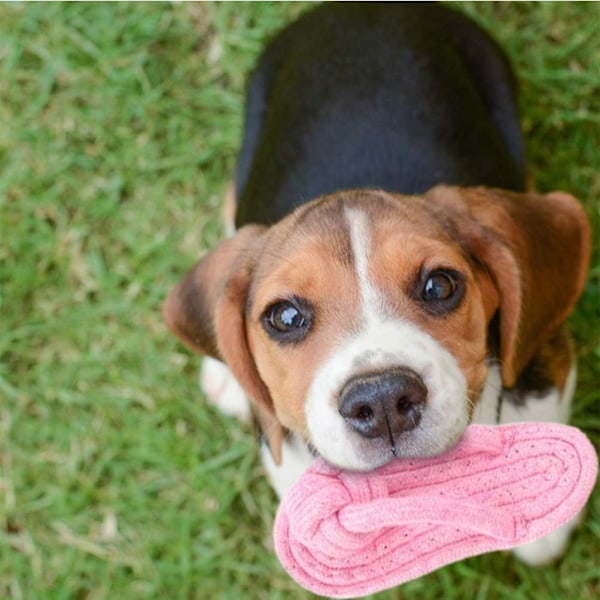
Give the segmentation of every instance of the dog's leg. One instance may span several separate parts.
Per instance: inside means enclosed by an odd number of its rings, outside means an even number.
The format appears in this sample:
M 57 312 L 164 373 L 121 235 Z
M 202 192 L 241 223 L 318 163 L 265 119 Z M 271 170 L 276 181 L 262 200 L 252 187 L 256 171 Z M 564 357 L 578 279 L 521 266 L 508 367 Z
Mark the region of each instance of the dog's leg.
M 204 357 L 200 371 L 199 380 L 201 389 L 211 403 L 227 416 L 233 416 L 246 423 L 251 420 L 251 408 L 245 393 L 229 369 L 224 363 L 209 357 Z M 222 218 L 226 236 L 231 237 L 236 233 L 234 224 L 236 203 L 235 187 L 232 181 L 227 187 L 224 194 Z
M 276 465 L 273 459 L 270 451 L 266 444 L 261 445 L 261 458 L 271 484 L 280 499 L 284 497 L 289 489 L 312 464 L 315 458 L 305 443 L 296 435 L 291 433 L 282 441 L 282 460 L 280 465 Z
M 226 415 L 235 417 L 242 422 L 247 423 L 252 420 L 252 412 L 250 404 L 245 393 L 227 366 L 221 362 L 206 356 L 203 361 L 200 373 L 200 387 L 210 402 Z M 282 460 L 280 465 L 276 465 L 267 444 L 261 444 L 260 454 L 262 462 L 271 484 L 279 498 L 283 497 L 292 485 L 314 461 L 314 456 L 303 442 L 295 434 L 291 434 L 282 441 Z
M 518 547 L 513 550 L 514 554 L 525 563 L 533 567 L 540 567 L 549 564 L 562 557 L 566 550 L 571 536 L 573 532 L 581 522 L 583 517 L 583 510 L 578 515 L 561 527 L 550 534 L 540 539 Z
M 522 404 L 517 405 L 508 400 L 503 402 L 500 418 L 500 423 L 520 422 L 527 421 L 567 423 L 576 382 L 576 369 L 574 361 L 562 390 L 555 388 L 549 390 L 543 397 L 538 394 L 526 399 Z M 583 514 L 583 510 L 577 516 L 554 532 L 540 539 L 513 549 L 514 554 L 524 562 L 532 566 L 541 566 L 552 562 L 561 557 L 566 550 L 571 535 L 573 531 L 581 521 Z
M 230 238 L 234 236 L 235 232 L 235 223 L 236 201 L 235 184 L 231 181 L 227 187 L 224 195 L 222 216 L 224 229 L 226 237 Z
M 209 357 L 204 357 L 200 373 L 200 386 L 203 391 L 210 402 L 226 415 L 233 416 L 246 423 L 250 421 L 251 417 L 251 412 L 250 405 L 245 393 L 227 366 L 221 362 Z

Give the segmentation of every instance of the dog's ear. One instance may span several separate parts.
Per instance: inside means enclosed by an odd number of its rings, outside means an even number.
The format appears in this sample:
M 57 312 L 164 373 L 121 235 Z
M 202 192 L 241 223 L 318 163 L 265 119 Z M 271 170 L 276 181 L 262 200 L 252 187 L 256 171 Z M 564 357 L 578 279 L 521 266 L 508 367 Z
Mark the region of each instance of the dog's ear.
M 575 198 L 565 193 L 557 192 L 543 195 L 534 193 L 519 193 L 483 188 L 459 188 L 438 186 L 425 195 L 443 209 L 444 215 L 450 215 L 451 226 L 463 244 L 489 277 L 487 285 L 499 309 L 500 356 L 503 385 L 508 388 L 513 387 L 519 374 L 562 322 L 574 306 L 584 286 L 590 251 L 590 227 L 583 209 Z
M 248 345 L 246 330 L 246 304 L 253 271 L 257 257 L 263 246 L 266 226 L 250 225 L 242 228 L 231 238 L 222 242 L 199 261 L 170 293 L 163 306 L 163 317 L 168 326 L 178 338 L 194 351 L 211 356 L 226 363 L 248 396 L 258 409 L 262 426 L 276 463 L 280 464 L 282 431 L 268 390 L 260 377 Z

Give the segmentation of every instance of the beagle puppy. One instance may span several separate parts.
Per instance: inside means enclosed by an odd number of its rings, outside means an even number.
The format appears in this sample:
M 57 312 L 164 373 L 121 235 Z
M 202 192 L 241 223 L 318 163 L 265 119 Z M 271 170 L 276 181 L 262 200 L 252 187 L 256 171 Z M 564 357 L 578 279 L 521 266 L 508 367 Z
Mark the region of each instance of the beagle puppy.
M 266 441 L 262 455 L 274 486 L 281 495 L 317 455 L 345 469 L 371 470 L 397 457 L 434 456 L 454 446 L 470 422 L 566 421 L 575 385 L 574 353 L 564 322 L 583 288 L 591 238 L 585 214 L 575 198 L 565 193 L 540 194 L 527 190 L 524 146 L 518 119 L 515 79 L 506 58 L 494 41 L 471 20 L 444 6 L 427 4 L 325 3 L 286 28 L 265 49 L 248 88 L 244 136 L 235 177 L 236 232 L 201 259 L 168 296 L 163 311 L 167 325 L 191 349 L 207 356 L 201 380 L 207 395 L 227 412 L 246 417 L 249 405 Z M 570 527 L 518 551 L 526 561 L 536 564 L 550 561 L 563 551 Z

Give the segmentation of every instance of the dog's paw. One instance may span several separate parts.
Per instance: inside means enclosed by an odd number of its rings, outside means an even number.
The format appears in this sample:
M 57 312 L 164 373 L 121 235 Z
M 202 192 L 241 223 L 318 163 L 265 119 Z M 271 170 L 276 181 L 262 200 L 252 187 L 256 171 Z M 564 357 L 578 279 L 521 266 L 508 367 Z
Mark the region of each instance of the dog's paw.
M 251 412 L 250 405 L 245 393 L 227 366 L 221 362 L 211 358 L 207 357 L 203 361 L 199 379 L 201 388 L 210 402 L 226 415 L 235 417 L 243 422 L 249 422 L 251 417 Z
M 582 511 L 574 518 L 555 531 L 539 539 L 515 548 L 512 552 L 522 561 L 528 565 L 534 567 L 540 567 L 551 563 L 559 559 L 566 552 L 571 535 L 574 529 L 578 526 L 582 519 Z

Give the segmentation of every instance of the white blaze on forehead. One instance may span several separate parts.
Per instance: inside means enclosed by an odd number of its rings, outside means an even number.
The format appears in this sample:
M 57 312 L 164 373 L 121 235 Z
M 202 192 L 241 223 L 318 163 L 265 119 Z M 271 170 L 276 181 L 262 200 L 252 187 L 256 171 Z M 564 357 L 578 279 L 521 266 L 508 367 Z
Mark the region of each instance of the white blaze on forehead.
M 361 300 L 362 313 L 366 326 L 370 325 L 377 321 L 381 320 L 385 304 L 381 296 L 371 283 L 368 275 L 372 241 L 368 217 L 364 212 L 357 209 L 352 209 L 347 207 L 344 212 L 349 228 L 350 240 L 359 287 Z

